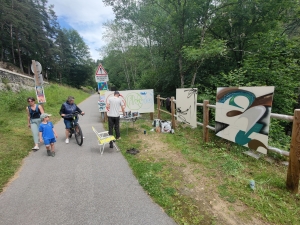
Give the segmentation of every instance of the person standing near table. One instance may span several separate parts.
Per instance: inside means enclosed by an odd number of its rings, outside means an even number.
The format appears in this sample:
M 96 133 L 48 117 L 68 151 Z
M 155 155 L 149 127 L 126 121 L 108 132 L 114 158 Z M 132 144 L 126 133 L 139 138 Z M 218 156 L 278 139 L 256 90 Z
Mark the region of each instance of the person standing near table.
M 119 98 L 120 94 L 118 91 L 114 91 L 114 96 L 108 99 L 108 102 L 106 106 L 107 107 L 107 111 L 109 130 L 109 135 L 113 135 L 113 128 L 115 131 L 117 141 L 118 140 L 121 138 L 120 135 L 119 125 L 120 121 L 120 112 L 119 114 L 120 108 L 125 116 L 125 105 L 123 101 Z M 110 146 L 112 149 L 113 147 L 112 142 L 111 141 Z

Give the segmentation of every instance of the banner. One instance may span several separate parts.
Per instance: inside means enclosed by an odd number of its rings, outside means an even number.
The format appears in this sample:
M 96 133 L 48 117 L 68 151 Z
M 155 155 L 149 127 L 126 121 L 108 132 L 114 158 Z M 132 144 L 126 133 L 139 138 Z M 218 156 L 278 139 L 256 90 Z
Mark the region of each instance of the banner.
M 148 89 L 146 90 L 135 90 L 119 91 L 120 95 L 120 97 L 124 103 L 126 107 L 125 110 L 126 112 L 133 111 L 131 112 L 147 113 L 154 112 L 154 96 L 153 89 Z M 112 91 L 106 91 L 105 95 L 106 101 L 107 104 L 108 100 L 108 99 L 114 96 L 114 92 Z M 120 108 L 120 112 L 122 112 L 121 110 Z
M 108 91 L 103 90 L 105 91 L 99 91 L 99 98 L 98 102 L 99 112 L 106 112 L 106 108 L 105 93 Z
M 183 88 L 179 89 L 176 89 L 176 110 L 177 120 L 184 123 L 188 124 L 193 127 L 197 127 L 197 111 L 196 113 L 197 107 L 196 108 L 197 99 L 197 95 L 198 91 L 197 88 Z

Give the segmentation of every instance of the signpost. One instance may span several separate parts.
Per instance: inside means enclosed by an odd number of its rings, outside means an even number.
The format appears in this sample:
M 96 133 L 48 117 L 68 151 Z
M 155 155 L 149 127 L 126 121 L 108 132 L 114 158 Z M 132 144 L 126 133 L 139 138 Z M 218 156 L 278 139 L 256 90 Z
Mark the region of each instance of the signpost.
M 32 62 L 31 69 L 34 74 L 35 82 L 35 87 L 38 104 L 39 103 L 41 104 L 46 102 L 45 94 L 42 84 L 43 86 L 43 77 L 41 73 L 42 71 L 42 67 L 40 63 L 34 60 L 32 60 Z M 42 106 L 43 108 L 43 105 Z
M 107 82 L 109 80 L 108 78 L 108 74 L 103 67 L 102 64 L 100 64 L 97 69 L 95 75 L 95 79 L 97 83 L 103 82 Z
M 108 76 L 108 74 L 101 64 L 100 64 L 97 69 L 95 75 L 95 79 L 98 84 L 99 100 L 98 102 L 99 112 L 101 112 L 101 116 L 104 120 L 105 123 L 105 119 L 106 105 L 105 94 L 108 89 L 107 82 L 109 81 Z

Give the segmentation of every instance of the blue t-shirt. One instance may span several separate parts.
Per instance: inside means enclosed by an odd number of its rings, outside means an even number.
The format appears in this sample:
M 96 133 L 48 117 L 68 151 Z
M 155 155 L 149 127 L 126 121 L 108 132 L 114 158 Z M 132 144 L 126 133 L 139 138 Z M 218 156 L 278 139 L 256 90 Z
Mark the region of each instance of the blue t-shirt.
M 53 129 L 54 126 L 53 126 L 52 122 L 48 122 L 47 124 L 41 123 L 39 127 L 39 132 L 42 132 L 42 135 L 43 139 L 50 139 L 55 138 L 54 134 Z

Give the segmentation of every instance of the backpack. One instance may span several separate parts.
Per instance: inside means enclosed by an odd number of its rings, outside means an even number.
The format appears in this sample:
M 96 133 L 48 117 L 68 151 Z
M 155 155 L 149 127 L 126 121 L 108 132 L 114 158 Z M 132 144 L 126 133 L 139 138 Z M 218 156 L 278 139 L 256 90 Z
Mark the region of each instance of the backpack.
M 171 122 L 169 121 L 162 121 L 161 126 L 161 132 L 164 133 L 171 133 L 172 128 L 171 127 Z
M 40 114 L 39 110 L 39 106 L 40 105 L 36 104 L 36 108 L 35 111 L 32 110 L 30 106 L 28 106 L 29 114 L 30 114 L 30 118 L 33 118 L 33 116 L 35 113 Z
M 152 124 L 154 128 L 155 127 L 161 127 L 161 120 L 159 119 L 154 119 Z

